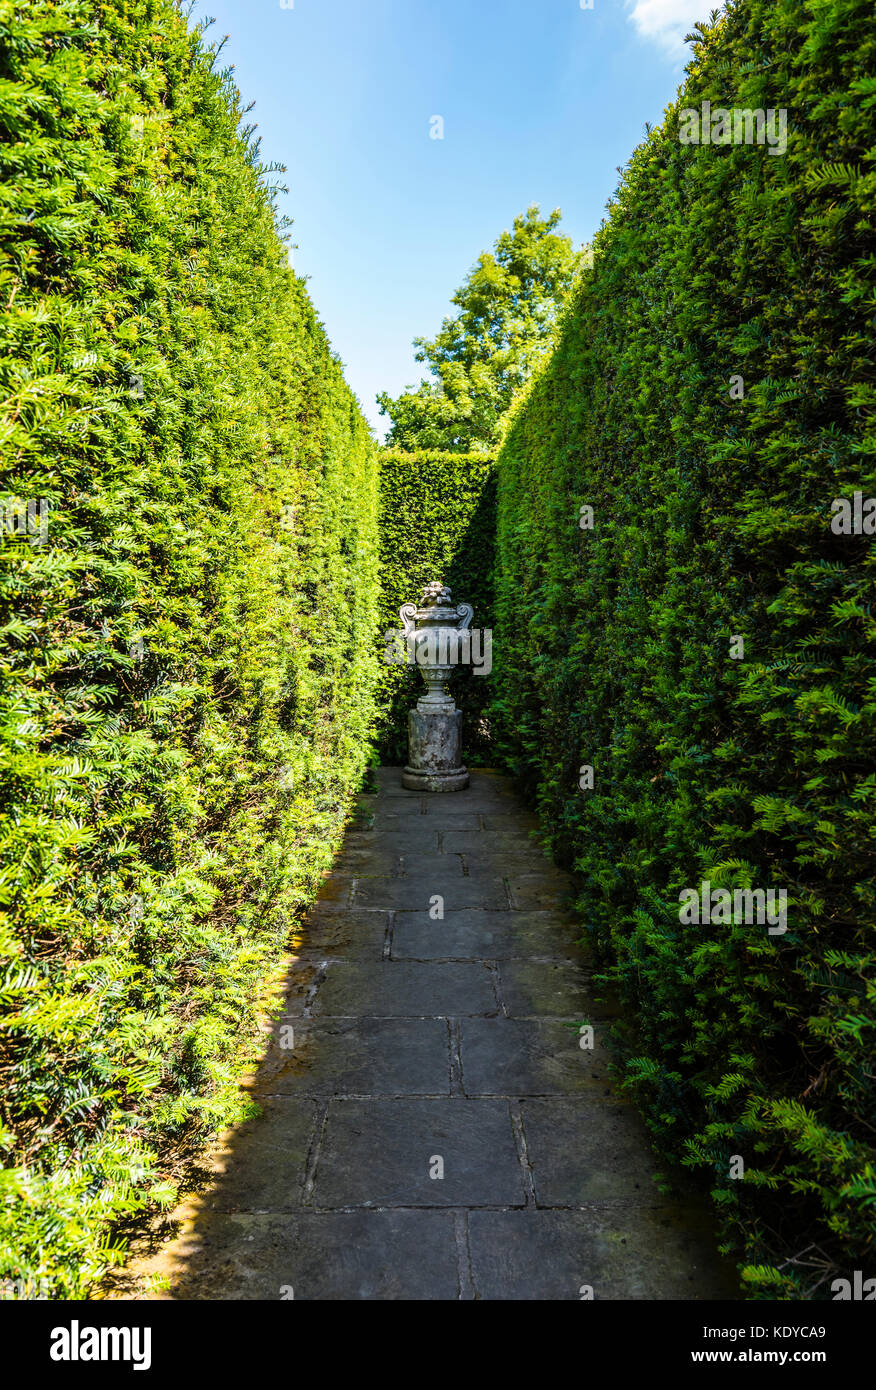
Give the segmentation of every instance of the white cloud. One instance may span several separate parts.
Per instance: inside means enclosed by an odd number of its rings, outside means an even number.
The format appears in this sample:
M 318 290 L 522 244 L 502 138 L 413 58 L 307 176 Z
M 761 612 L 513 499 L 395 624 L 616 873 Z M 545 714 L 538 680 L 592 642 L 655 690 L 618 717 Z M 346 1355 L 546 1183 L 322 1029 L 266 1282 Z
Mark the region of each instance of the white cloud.
M 654 42 L 668 55 L 683 60 L 690 51 L 684 43 L 685 35 L 690 32 L 694 23 L 708 19 L 712 10 L 721 8 L 721 0 L 627 0 L 628 7 L 632 6 L 630 17 L 641 37 Z

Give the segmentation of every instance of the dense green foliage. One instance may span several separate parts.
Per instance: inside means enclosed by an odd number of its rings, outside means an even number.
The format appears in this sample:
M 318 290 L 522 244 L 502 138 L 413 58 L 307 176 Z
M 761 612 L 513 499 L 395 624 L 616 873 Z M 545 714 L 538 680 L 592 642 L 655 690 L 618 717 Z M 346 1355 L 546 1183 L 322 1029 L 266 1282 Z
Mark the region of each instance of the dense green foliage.
M 106 1238 L 114 1220 L 171 1193 L 179 1159 L 199 1135 L 241 1113 L 236 1078 L 255 1045 L 256 1018 L 297 909 L 308 902 L 331 855 L 366 759 L 375 681 L 377 451 L 279 235 L 273 197 L 231 81 L 170 1 L 0 0 L 2 499 L 49 499 L 49 543 L 6 535 L 2 544 L 0 912 L 0 1274 L 57 1296 L 77 1296 L 115 1256 Z
M 547 838 L 559 858 L 581 874 L 581 913 L 637 1023 L 626 1035 L 626 1075 L 665 1151 L 709 1172 L 729 1245 L 743 1255 L 746 1285 L 757 1297 L 830 1297 L 829 1279 L 871 1267 L 876 1168 L 874 1085 L 876 708 L 873 539 L 831 532 L 831 504 L 837 497 L 874 496 L 874 133 L 876 21 L 870 0 L 743 0 L 702 31 L 681 98 L 635 153 L 559 330 L 556 351 L 512 412 L 499 457 L 496 713 L 508 759 L 538 800 Z M 787 154 L 771 154 L 767 146 L 680 144 L 679 108 L 786 108 Z M 787 934 L 742 922 L 682 925 L 678 894 L 707 880 L 715 887 L 788 890 Z M 581 766 L 593 765 L 593 790 L 578 787 Z M 743 1156 L 745 1180 L 730 1178 L 732 1155 Z M 744 660 L 730 657 L 733 635 L 744 637 Z
M 426 689 L 415 665 L 386 663 L 385 632 L 400 630 L 399 606 L 408 601 L 418 602 L 424 585 L 437 578 L 450 586 L 455 602 L 470 602 L 474 609 L 473 628 L 493 628 L 493 572 L 496 521 L 494 461 L 489 456 L 452 453 L 399 453 L 383 450 L 380 455 L 380 516 L 381 576 L 380 621 L 382 670 L 379 703 L 380 752 L 385 763 L 402 764 L 407 760 L 407 712 Z M 463 715 L 464 757 L 470 762 L 489 761 L 491 743 L 484 712 L 491 696 L 492 675 L 475 675 L 471 668 L 460 667 L 449 684 Z
M 468 277 L 452 298 L 460 313 L 445 319 L 435 340 L 414 339 L 416 361 L 428 363 L 432 378 L 392 399 L 386 392 L 377 397 L 382 412 L 393 421 L 385 442 L 390 449 L 471 452 L 489 450 L 497 440 L 500 421 L 520 386 L 528 379 L 550 335 L 558 312 L 572 283 L 580 257 L 569 238 L 555 231 L 562 215 L 558 209 L 542 219 L 538 206 L 532 206 L 498 237 L 492 252 L 482 252 Z

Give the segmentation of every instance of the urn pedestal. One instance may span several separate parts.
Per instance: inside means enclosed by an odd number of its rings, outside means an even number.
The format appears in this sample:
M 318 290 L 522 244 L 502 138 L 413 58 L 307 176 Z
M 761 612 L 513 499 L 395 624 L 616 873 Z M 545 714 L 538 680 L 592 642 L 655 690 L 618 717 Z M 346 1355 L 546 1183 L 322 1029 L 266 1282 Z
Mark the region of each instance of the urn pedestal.
M 442 709 L 434 706 L 424 709 L 419 705 L 409 712 L 409 764 L 403 769 L 402 784 L 409 789 L 430 792 L 444 792 L 464 789 L 469 784 L 469 774 L 462 762 L 461 749 L 462 714 L 451 700 L 449 709 Z
M 462 714 L 443 687 L 458 662 L 459 634 L 471 624 L 473 610 L 469 604 L 452 605 L 448 588 L 435 581 L 424 589 L 420 609 L 412 603 L 403 605 L 400 611 L 409 650 L 413 651 L 427 687 L 427 693 L 418 700 L 416 708 L 409 713 L 409 758 L 402 774 L 402 784 L 405 788 L 427 792 L 449 792 L 464 789 L 469 783 L 469 774 L 462 761 Z

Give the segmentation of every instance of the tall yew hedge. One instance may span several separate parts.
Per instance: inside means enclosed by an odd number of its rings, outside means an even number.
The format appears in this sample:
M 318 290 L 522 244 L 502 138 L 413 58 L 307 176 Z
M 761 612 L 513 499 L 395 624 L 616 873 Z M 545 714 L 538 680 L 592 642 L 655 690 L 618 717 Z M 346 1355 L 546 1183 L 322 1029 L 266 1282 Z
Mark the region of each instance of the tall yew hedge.
M 538 802 L 548 843 L 579 874 L 581 916 L 626 1004 L 625 1074 L 665 1152 L 704 1170 L 754 1297 L 831 1297 L 831 1280 L 873 1270 L 876 1169 L 874 909 L 876 905 L 876 678 L 873 537 L 831 530 L 833 499 L 876 496 L 873 419 L 876 169 L 876 18 L 869 0 L 742 0 L 702 31 L 679 99 L 633 155 L 547 362 L 512 415 L 499 456 L 496 709 L 506 757 Z M 678 141 L 680 109 L 713 107 L 787 110 L 787 153 L 771 154 L 767 145 L 690 145 Z M 708 879 L 713 888 L 784 888 L 789 896 L 786 934 L 740 920 L 694 925 L 679 921 L 679 893 Z
M 254 1046 L 256 1017 L 298 909 L 308 902 L 331 855 L 365 762 L 373 713 L 378 570 L 376 448 L 279 234 L 269 176 L 245 127 L 234 82 L 170 0 L 0 0 L 0 301 L 2 397 L 2 502 L 48 501 L 48 536 L 2 536 L 0 860 L 0 1278 L 25 1280 L 31 1295 L 77 1296 L 114 1260 L 112 1225 L 149 1201 L 171 1201 L 177 1167 L 198 1135 L 241 1114 L 236 1079 Z

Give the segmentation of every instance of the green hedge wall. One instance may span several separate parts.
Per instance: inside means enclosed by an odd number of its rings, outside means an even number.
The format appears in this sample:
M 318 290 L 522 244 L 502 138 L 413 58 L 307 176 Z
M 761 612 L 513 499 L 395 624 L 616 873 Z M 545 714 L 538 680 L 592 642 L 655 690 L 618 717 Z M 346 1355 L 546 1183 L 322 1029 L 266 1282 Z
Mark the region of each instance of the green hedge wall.
M 454 601 L 471 603 L 474 610 L 472 628 L 493 629 L 493 577 L 496 519 L 494 459 L 485 455 L 381 450 L 380 455 L 380 509 L 381 587 L 378 649 L 381 661 L 379 700 L 378 753 L 385 763 L 403 765 L 407 760 L 408 711 L 426 689 L 415 665 L 386 664 L 384 633 L 400 629 L 399 607 L 407 601 L 418 601 L 425 583 L 437 578 L 450 586 Z M 491 697 L 493 675 L 476 676 L 470 668 L 461 667 L 449 685 L 463 716 L 464 759 L 469 763 L 490 762 L 494 757 L 486 709 Z
M 513 412 L 499 456 L 496 710 L 505 757 L 538 802 L 548 843 L 580 875 L 582 917 L 628 1007 L 630 1022 L 622 1032 L 627 1080 L 665 1151 L 708 1173 L 727 1241 L 744 1263 L 744 1284 L 755 1297 L 831 1297 L 830 1281 L 871 1265 L 876 1166 L 873 1066 L 876 755 L 872 539 L 831 531 L 833 499 L 876 494 L 874 459 L 874 86 L 876 23 L 868 0 L 744 0 L 703 31 L 680 98 L 634 154 L 548 361 Z M 787 109 L 787 153 L 772 155 L 766 145 L 691 145 L 678 141 L 680 108 Z M 785 935 L 743 921 L 681 924 L 678 895 L 707 879 L 714 888 L 787 889 L 788 925 Z M 730 1178 L 734 1154 L 743 1157 L 745 1178 Z
M 279 235 L 272 193 L 230 79 L 169 0 L 121 0 L 107 4 L 0 0 L 0 93 L 3 499 L 48 499 L 48 541 L 7 534 L 2 539 L 0 922 L 0 1275 L 57 1298 L 79 1295 L 119 1253 L 112 1226 L 147 1202 L 171 1201 L 178 1167 L 200 1135 L 242 1114 L 236 1080 L 256 1047 L 256 1023 L 297 911 L 310 900 L 336 843 L 367 759 L 376 675 L 377 450 Z

